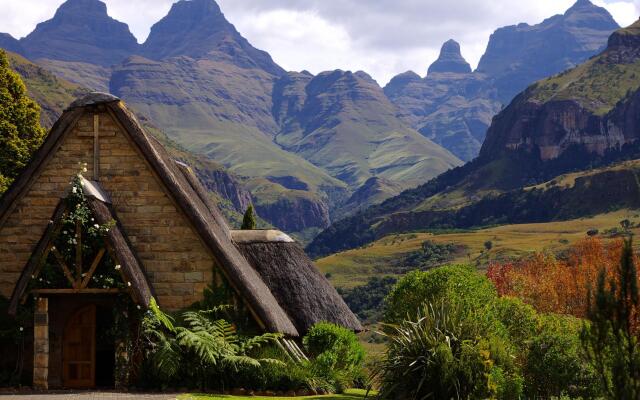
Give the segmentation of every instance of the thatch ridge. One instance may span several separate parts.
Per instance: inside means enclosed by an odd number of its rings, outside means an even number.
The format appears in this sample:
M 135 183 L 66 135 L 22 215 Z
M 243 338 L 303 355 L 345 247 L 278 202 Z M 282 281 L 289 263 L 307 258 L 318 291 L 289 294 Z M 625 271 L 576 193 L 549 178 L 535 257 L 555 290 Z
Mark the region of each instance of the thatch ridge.
M 298 332 L 289 317 L 260 277 L 232 243 L 226 223 L 219 213 L 212 214 L 208 207 L 163 146 L 145 132 L 136 118 L 121 102 L 110 102 L 106 107 L 129 135 L 156 173 L 210 250 L 222 268 L 225 275 L 232 285 L 245 299 L 250 310 L 267 330 L 293 336 L 298 336 Z
M 237 241 L 236 245 L 251 264 L 260 274 L 266 284 L 293 321 L 302 336 L 317 322 L 331 322 L 346 327 L 355 331 L 362 331 L 362 325 L 329 281 L 320 272 L 306 254 L 300 245 L 294 242 L 280 241 Z

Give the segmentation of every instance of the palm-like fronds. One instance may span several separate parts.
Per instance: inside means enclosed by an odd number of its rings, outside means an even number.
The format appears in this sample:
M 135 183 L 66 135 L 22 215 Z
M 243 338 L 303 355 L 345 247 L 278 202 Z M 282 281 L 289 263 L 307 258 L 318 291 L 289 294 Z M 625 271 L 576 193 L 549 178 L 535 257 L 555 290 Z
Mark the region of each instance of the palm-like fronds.
M 149 314 L 143 323 L 143 331 L 148 343 L 148 357 L 152 362 L 154 370 L 163 378 L 171 378 L 180 372 L 184 363 L 195 358 L 198 362 L 190 364 L 187 370 L 206 379 L 206 375 L 229 369 L 235 372 L 259 368 L 263 365 L 286 365 L 279 360 L 268 358 L 254 358 L 249 354 L 277 341 L 282 335 L 268 333 L 255 337 L 242 338 L 238 335 L 234 325 L 223 319 L 215 319 L 215 316 L 226 310 L 228 306 L 217 307 L 211 310 L 189 311 L 183 313 L 182 318 L 185 326 L 175 326 L 174 319 L 160 310 L 156 303 L 152 300 Z

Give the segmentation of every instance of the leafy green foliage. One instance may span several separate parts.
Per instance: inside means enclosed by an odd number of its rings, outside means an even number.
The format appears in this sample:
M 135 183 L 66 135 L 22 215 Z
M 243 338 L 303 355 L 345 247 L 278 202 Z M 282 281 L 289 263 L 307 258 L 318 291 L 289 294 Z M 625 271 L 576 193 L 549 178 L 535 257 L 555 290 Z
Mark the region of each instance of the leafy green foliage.
M 26 88 L 19 75 L 10 69 L 8 59 L 5 51 L 0 49 L 0 193 L 4 192 L 12 181 L 26 165 L 32 154 L 41 144 L 45 135 L 45 131 L 40 125 L 40 108 L 27 94 Z
M 461 307 L 471 310 L 490 304 L 497 298 L 496 290 L 490 281 L 476 272 L 472 266 L 460 265 L 454 265 L 437 268 L 426 272 L 418 271 L 411 272 L 399 280 L 397 284 L 386 299 L 384 319 L 386 323 L 399 323 L 407 317 L 413 318 L 425 303 L 431 303 L 443 298 L 448 298 L 459 303 Z
M 259 349 L 275 344 L 281 335 L 269 333 L 251 337 L 240 337 L 232 324 L 215 316 L 228 308 L 223 306 L 204 311 L 188 311 L 181 314 L 181 324 L 176 324 L 174 319 L 160 310 L 154 300 L 142 322 L 142 329 L 145 340 L 144 345 L 147 364 L 155 381 L 166 383 L 190 383 L 201 388 L 223 386 L 233 383 L 233 379 L 252 373 L 268 363 L 284 367 L 285 363 L 280 360 L 253 356 Z
M 483 398 L 516 399 L 525 395 L 532 398 L 548 398 L 562 396 L 597 398 L 602 393 L 595 369 L 588 363 L 580 341 L 581 321 L 573 317 L 541 314 L 518 298 L 499 297 L 487 277 L 469 267 L 461 266 L 446 266 L 423 272 L 416 271 L 401 279 L 385 301 L 386 310 L 383 336 L 387 337 L 389 345 L 383 361 L 376 369 L 376 377 L 382 380 L 384 398 L 423 398 L 428 395 L 434 398 Z M 418 383 L 423 381 L 424 391 L 420 391 Z M 417 382 L 412 387 L 410 381 Z
M 539 315 L 535 334 L 529 338 L 526 348 L 526 358 L 523 369 L 526 383 L 526 392 L 531 396 L 537 398 L 549 398 L 563 394 L 575 398 L 593 398 L 598 397 L 600 390 L 599 382 L 594 370 L 586 361 L 580 339 L 581 321 L 571 316 L 547 315 Z
M 362 376 L 362 370 L 365 352 L 356 335 L 352 331 L 334 324 L 321 322 L 314 325 L 303 339 L 304 346 L 312 360 L 310 367 L 319 375 L 324 377 L 340 391 L 352 385 L 356 380 Z
M 105 237 L 116 221 L 110 221 L 104 224 L 98 224 L 87 202 L 82 184 L 82 173 L 86 171 L 86 166 L 80 165 L 80 172 L 72 179 L 70 191 L 64 200 L 67 210 L 64 214 L 61 221 L 52 221 L 52 223 L 61 223 L 57 233 L 53 238 L 53 246 L 38 274 L 33 276 L 29 284 L 29 289 L 42 288 L 71 288 L 71 283 L 64 273 L 54 252 L 58 253 L 67 266 L 74 266 L 77 262 L 77 251 L 81 250 L 83 264 L 80 268 L 83 277 L 88 273 L 89 266 L 100 250 L 105 248 Z M 101 259 L 95 271 L 88 283 L 88 288 L 126 288 L 126 283 L 120 269 L 120 267 L 107 251 Z
M 638 290 L 638 276 L 635 264 L 631 239 L 625 240 L 617 275 L 607 281 L 605 269 L 600 272 L 596 288 L 590 292 L 588 316 L 590 323 L 584 327 L 582 335 L 583 342 L 592 365 L 599 375 L 608 398 L 617 399 L 637 399 L 640 395 L 640 345 L 638 340 L 640 301 Z
M 405 268 L 425 270 L 445 263 L 453 258 L 458 248 L 454 243 L 437 243 L 428 239 L 422 243 L 420 250 L 413 252 L 407 256 L 404 262 L 406 266 Z
M 253 205 L 249 205 L 244 215 L 241 227 L 242 230 L 251 230 L 256 229 L 256 219 L 254 211 Z
M 338 291 L 352 311 L 357 314 L 360 319 L 373 322 L 377 321 L 382 317 L 383 301 L 396 283 L 397 279 L 393 277 L 384 277 L 382 278 L 374 277 L 368 280 L 367 285 L 358 286 L 346 291 L 338 288 Z
M 492 398 L 497 396 L 499 392 L 506 398 L 518 398 L 522 386 L 512 373 L 513 367 L 510 360 L 513 356 L 513 351 L 500 335 L 487 330 L 479 321 L 484 318 L 474 313 L 469 314 L 460 304 L 441 300 L 423 306 L 415 316 L 403 321 L 398 325 L 387 326 L 389 345 L 383 361 L 374 374 L 381 382 L 380 397 L 386 399 L 417 399 L 432 398 L 441 399 L 460 398 Z

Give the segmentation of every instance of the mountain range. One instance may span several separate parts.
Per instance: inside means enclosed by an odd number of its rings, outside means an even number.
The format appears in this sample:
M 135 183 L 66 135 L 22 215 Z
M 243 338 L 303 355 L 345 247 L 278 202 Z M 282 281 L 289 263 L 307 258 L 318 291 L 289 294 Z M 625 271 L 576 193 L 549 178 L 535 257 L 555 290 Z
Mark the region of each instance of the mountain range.
M 425 79 L 410 71 L 395 77 L 383 90 L 367 73 L 337 70 L 318 73 L 284 71 L 267 53 L 252 46 L 227 20 L 214 0 L 181 0 L 174 4 L 168 14 L 154 25 L 147 40 L 140 45 L 125 24 L 109 17 L 105 3 L 97 0 L 69 0 L 60 6 L 51 20 L 38 24 L 33 32 L 19 40 L 0 33 L 0 46 L 25 57 L 36 64 L 22 69 L 25 74 L 37 66 L 60 80 L 55 90 L 50 87 L 30 90 L 41 94 L 40 104 L 60 104 L 61 94 L 82 90 L 108 91 L 124 99 L 152 129 L 186 155 L 198 159 L 199 173 L 237 212 L 253 201 L 259 215 L 271 224 L 309 238 L 338 219 L 425 182 L 477 156 L 489 123 L 513 94 L 535 80 L 582 62 L 606 45 L 606 38 L 617 26 L 607 11 L 584 0 L 580 0 L 563 15 L 555 16 L 536 26 L 521 25 L 499 29 L 492 37 L 478 69 L 472 72 L 455 41 L 444 43 L 439 59 L 430 66 Z M 57 92 L 58 101 L 47 98 Z M 553 39 L 558 46 L 544 45 Z M 45 112 L 50 120 L 56 112 Z
M 620 27 L 604 8 L 596 6 L 587 0 L 579 0 L 562 15 L 555 15 L 536 25 L 521 24 L 500 28 L 491 35 L 486 51 L 482 57 L 476 70 L 472 72 L 469 65 L 462 56 L 459 44 L 453 40 L 447 41 L 442 47 L 439 58 L 428 69 L 427 75 L 422 78 L 412 70 L 396 76 L 385 86 L 384 91 L 399 110 L 399 117 L 422 134 L 448 149 L 462 160 L 469 161 L 477 156 L 492 118 L 521 91 L 534 82 L 578 65 L 604 49 L 610 34 Z
M 571 69 L 535 83 L 522 92 L 494 118 L 481 149 L 479 157 L 461 167 L 453 169 L 426 183 L 334 224 L 315 238 L 308 248 L 312 255 L 324 255 L 344 249 L 358 247 L 387 234 L 429 229 L 469 228 L 495 224 L 537 222 L 583 217 L 623 207 L 639 207 L 640 184 L 635 166 L 624 161 L 640 159 L 640 20 L 629 27 L 615 31 L 609 38 L 607 46 L 600 54 Z

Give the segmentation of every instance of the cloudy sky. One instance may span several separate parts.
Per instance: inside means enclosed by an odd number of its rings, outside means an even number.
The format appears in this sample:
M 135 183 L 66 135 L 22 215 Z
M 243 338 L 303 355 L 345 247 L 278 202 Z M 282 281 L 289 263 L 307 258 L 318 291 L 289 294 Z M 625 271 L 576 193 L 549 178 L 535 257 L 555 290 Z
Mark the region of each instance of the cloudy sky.
M 311 0 L 219 0 L 219 4 L 227 17 L 253 45 L 270 53 L 277 63 L 289 70 L 307 69 L 313 73 L 336 68 L 367 71 L 383 85 L 395 74 L 411 69 L 424 76 L 430 63 L 436 59 L 441 44 L 451 37 L 461 43 L 463 55 L 475 67 L 485 49 L 489 36 L 496 28 L 521 22 L 534 24 L 552 15 L 565 12 L 576 0 Z M 0 0 L 0 32 L 7 32 L 18 38 L 27 35 L 38 22 L 51 18 L 63 0 Z M 165 16 L 174 0 L 104 0 L 111 16 L 128 24 L 140 42 L 144 41 L 152 24 Z M 640 0 L 592 0 L 596 4 L 606 7 L 620 25 L 629 25 L 640 16 Z

